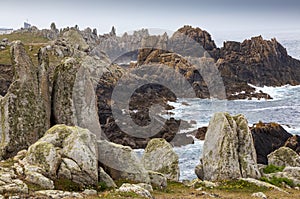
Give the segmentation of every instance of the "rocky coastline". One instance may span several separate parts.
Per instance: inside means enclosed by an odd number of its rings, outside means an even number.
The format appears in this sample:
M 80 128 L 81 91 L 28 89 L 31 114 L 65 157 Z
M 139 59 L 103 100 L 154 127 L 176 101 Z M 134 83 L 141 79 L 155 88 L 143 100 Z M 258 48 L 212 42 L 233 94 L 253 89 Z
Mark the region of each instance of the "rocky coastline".
M 191 124 L 173 118 L 166 120 L 160 116 L 152 115 L 152 106 L 158 104 L 169 111 L 172 107 L 166 102 L 177 100 L 176 92 L 188 97 L 193 90 L 194 97 L 203 98 L 213 97 L 227 100 L 259 98 L 271 99 L 270 95 L 257 90 L 249 85 L 263 86 L 300 85 L 300 61 L 289 56 L 285 48 L 274 39 L 268 41 L 259 36 L 240 42 L 224 42 L 223 47 L 218 48 L 209 33 L 202 29 L 185 26 L 179 29 L 170 37 L 166 34 L 156 36 L 149 34 L 148 30 L 135 31 L 132 36 L 126 33 L 121 37 L 117 36 L 115 28 L 108 34 L 97 36 L 97 30 L 88 28 L 82 31 L 75 27 L 58 30 L 53 23 L 50 30 L 40 30 L 35 27 L 11 33 L 20 36 L 35 37 L 36 43 L 1 39 L 0 86 L 0 121 L 0 198 L 103 198 L 118 195 L 122 198 L 127 194 L 134 193 L 132 197 L 161 198 L 161 192 L 176 185 L 186 191 L 206 197 L 212 197 L 214 192 L 219 190 L 230 182 L 234 182 L 242 186 L 246 184 L 270 194 L 267 190 L 271 189 L 281 194 L 286 194 L 296 198 L 300 195 L 299 189 L 300 183 L 300 138 L 285 131 L 279 124 L 259 122 L 250 128 L 246 118 L 242 115 L 232 116 L 227 113 L 216 113 L 212 118 L 208 127 L 199 129 L 194 133 L 197 138 L 204 140 L 204 149 L 200 164 L 194 169 L 199 179 L 189 182 L 178 182 L 180 174 L 177 155 L 172 148 L 184 140 L 175 136 L 181 128 L 186 128 Z M 216 69 L 222 81 L 223 88 L 209 86 L 219 79 L 204 75 Z M 132 149 L 144 148 L 145 152 L 141 160 Z M 116 88 L 124 86 L 128 89 L 114 98 Z M 126 98 L 127 91 L 133 91 L 128 100 L 118 104 L 118 98 Z M 153 132 L 142 131 L 149 125 L 154 123 Z M 170 75 L 169 69 L 185 80 Z M 171 86 L 157 84 L 162 80 Z M 138 132 L 132 124 L 142 127 Z M 135 89 L 137 82 L 144 84 Z M 185 88 L 176 91 L 169 88 Z M 253 195 L 263 195 L 253 191 Z M 269 172 L 270 167 L 277 171 Z M 185 139 L 187 143 L 192 141 Z

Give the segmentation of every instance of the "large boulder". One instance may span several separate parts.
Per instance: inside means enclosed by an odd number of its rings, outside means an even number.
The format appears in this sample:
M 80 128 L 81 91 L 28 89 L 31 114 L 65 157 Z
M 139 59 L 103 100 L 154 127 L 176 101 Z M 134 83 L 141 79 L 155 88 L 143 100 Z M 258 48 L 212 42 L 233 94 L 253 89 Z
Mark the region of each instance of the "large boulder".
M 98 140 L 99 161 L 103 169 L 115 180 L 124 179 L 132 181 L 137 183 L 141 182 L 142 183 L 146 183 L 150 184 L 150 179 L 147 171 L 142 164 L 136 153 L 128 146 L 124 146 L 103 140 Z
M 23 161 L 25 168 L 25 174 L 35 172 L 42 174 L 46 177 L 54 181 L 58 178 L 65 178 L 82 185 L 95 185 L 98 181 L 98 154 L 96 142 L 96 136 L 87 129 L 83 129 L 79 127 L 71 127 L 64 125 L 56 125 L 47 131 L 44 136 L 29 148 Z M 31 169 L 35 167 L 37 169 Z
M 271 153 L 267 156 L 269 165 L 281 166 L 288 167 L 300 167 L 300 157 L 296 152 L 291 149 L 287 147 L 282 147 Z
M 99 139 L 101 135 L 101 127 L 99 121 L 97 105 L 97 100 L 95 92 L 98 80 L 105 71 L 108 64 L 96 57 L 85 56 L 80 58 L 66 58 L 61 65 L 56 68 L 54 76 L 53 96 L 52 101 L 53 107 L 53 122 L 56 124 L 64 124 L 72 126 L 74 125 L 89 129 L 92 132 L 97 135 Z
M 49 96 L 47 84 L 47 68 L 44 64 L 39 67 L 34 66 L 30 58 L 26 52 L 23 44 L 19 40 L 11 46 L 11 52 L 14 76 L 12 83 L 9 88 L 8 91 L 4 97 L 0 97 L 0 108 L 1 112 L 0 117 L 1 122 L 0 131 L 0 159 L 11 157 L 15 155 L 19 151 L 26 148 L 38 140 L 49 127 L 50 123 L 50 115 L 49 102 L 46 96 Z
M 178 155 L 174 152 L 173 147 L 165 140 L 161 138 L 153 138 L 148 144 L 143 155 L 142 160 L 143 164 L 147 170 L 155 171 L 164 174 L 169 180 L 178 181 L 179 179 L 180 174 L 179 165 L 178 166 L 179 160 Z
M 202 157 L 203 177 L 204 180 L 215 181 L 250 177 L 253 178 L 259 178 L 260 176 L 256 160 L 256 154 L 251 133 L 246 119 L 243 115 L 231 116 L 227 113 L 216 113 L 210 121 L 208 129 L 205 138 Z
M 274 123 L 266 123 L 260 122 L 256 124 L 251 129 L 251 131 L 253 138 L 257 156 L 257 161 L 259 164 L 263 164 L 267 165 L 268 163 L 267 155 L 281 147 L 284 146 L 287 140 L 293 136 L 285 130 L 281 125 Z

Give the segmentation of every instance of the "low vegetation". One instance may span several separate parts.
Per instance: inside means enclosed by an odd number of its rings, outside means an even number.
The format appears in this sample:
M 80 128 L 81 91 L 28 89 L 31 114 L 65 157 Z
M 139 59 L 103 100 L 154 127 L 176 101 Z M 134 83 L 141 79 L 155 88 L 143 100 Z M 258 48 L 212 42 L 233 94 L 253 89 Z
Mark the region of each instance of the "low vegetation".
M 281 172 L 283 171 L 285 167 L 283 166 L 278 167 L 280 166 L 271 165 L 273 164 L 266 166 L 263 170 L 264 173 L 267 174 Z
M 47 38 L 40 36 L 33 35 L 32 33 L 14 33 L 16 32 L 9 34 L 0 35 L 0 41 L 2 41 L 2 39 L 7 38 L 10 42 L 18 40 L 22 41 L 22 42 L 25 46 L 26 51 L 31 58 L 34 64 L 37 65 L 37 55 L 39 48 L 46 45 L 49 40 Z M 6 46 L 6 49 L 2 50 L 0 50 L 0 64 L 5 65 L 11 65 L 11 61 L 10 48 Z
M 263 181 L 264 181 L 279 187 L 285 187 L 283 186 L 287 185 L 291 187 L 295 187 L 295 185 L 292 180 L 291 180 L 287 178 L 279 178 L 274 176 L 271 178 L 263 177 L 262 176 L 260 180 Z

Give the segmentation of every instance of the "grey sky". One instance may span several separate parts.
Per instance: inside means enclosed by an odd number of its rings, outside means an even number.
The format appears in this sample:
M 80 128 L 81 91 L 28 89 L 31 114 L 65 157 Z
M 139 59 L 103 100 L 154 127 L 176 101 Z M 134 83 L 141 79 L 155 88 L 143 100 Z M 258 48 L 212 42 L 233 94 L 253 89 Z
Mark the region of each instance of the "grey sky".
M 9 1 L 1 2 L 0 23 L 0 27 L 11 27 L 15 29 L 20 28 L 26 19 L 31 23 L 41 28 L 48 28 L 51 22 L 55 22 L 59 28 L 78 24 L 80 28 L 90 27 L 97 28 L 99 33 L 108 32 L 112 25 L 116 26 L 118 34 L 131 30 L 143 28 L 158 28 L 162 29 L 175 30 L 186 24 L 200 27 L 207 30 L 213 35 L 225 32 L 229 33 L 240 32 L 255 34 L 262 32 L 275 33 L 286 30 L 293 31 L 300 30 L 300 1 L 296 0 L 246 0 L 248 1 L 238 0 L 171 0 L 162 1 L 156 0 L 118 0 L 107 1 L 100 0 L 66 1 L 32 0 L 34 1 L 11 0 Z

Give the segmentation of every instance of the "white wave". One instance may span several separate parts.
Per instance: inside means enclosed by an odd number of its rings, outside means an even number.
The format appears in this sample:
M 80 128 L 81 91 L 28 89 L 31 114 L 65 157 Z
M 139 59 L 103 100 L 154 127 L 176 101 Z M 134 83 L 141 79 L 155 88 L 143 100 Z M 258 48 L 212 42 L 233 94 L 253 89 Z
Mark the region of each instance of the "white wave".
M 250 86 L 256 89 L 257 92 L 261 91 L 270 95 L 273 99 L 274 100 L 281 100 L 288 97 L 289 96 L 293 96 L 293 92 L 290 91 L 296 90 L 299 91 L 300 87 L 300 85 L 295 86 L 287 85 L 282 86 L 278 87 L 265 86 L 263 87 L 258 87 L 254 85 L 250 84 L 247 84 Z

